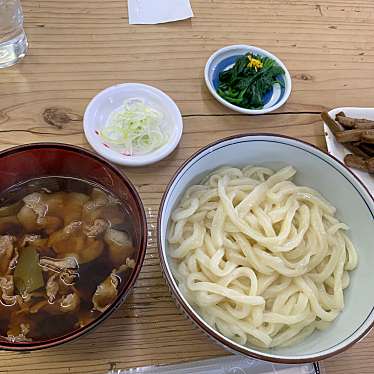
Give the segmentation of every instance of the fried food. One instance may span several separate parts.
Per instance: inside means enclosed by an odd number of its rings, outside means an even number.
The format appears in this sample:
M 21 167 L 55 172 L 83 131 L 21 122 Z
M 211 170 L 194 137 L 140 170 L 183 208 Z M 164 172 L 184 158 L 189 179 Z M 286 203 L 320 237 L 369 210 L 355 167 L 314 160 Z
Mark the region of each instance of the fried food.
M 344 112 L 336 113 L 335 120 L 326 112 L 322 112 L 321 117 L 334 135 L 337 141 L 345 146 L 352 153 L 347 155 L 344 159 L 345 164 L 350 167 L 358 169 L 370 173 L 374 173 L 374 121 L 361 118 L 353 118 L 346 116 Z
M 365 119 L 359 119 L 355 118 L 347 117 L 344 112 L 338 112 L 340 113 L 336 114 L 335 120 L 346 129 L 374 129 L 374 121 Z

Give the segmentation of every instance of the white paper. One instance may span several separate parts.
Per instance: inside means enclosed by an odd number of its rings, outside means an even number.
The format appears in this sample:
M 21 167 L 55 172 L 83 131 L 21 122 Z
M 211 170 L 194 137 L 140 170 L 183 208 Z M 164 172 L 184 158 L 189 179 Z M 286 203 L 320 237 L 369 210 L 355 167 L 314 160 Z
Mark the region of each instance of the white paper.
M 193 17 L 192 9 L 189 0 L 128 0 L 129 24 L 154 24 L 163 23 L 181 20 Z
M 237 355 L 235 356 L 219 357 L 212 359 L 170 365 L 146 367 L 126 370 L 115 370 L 111 371 L 107 374 L 130 374 L 134 373 L 143 374 L 235 374 L 233 373 L 242 374 L 317 374 L 318 363 L 315 368 L 313 364 L 288 365 L 282 364 L 272 364 L 268 362 L 257 360 L 242 356 Z

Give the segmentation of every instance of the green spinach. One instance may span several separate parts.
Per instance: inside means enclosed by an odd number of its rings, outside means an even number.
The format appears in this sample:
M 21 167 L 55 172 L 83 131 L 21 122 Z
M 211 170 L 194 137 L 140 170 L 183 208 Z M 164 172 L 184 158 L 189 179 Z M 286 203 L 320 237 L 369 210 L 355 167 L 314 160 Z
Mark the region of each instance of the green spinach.
M 278 80 L 279 75 L 284 74 L 284 71 L 276 62 L 270 58 L 248 53 L 248 54 L 239 57 L 232 68 L 221 72 L 219 75 L 219 84 L 217 92 L 223 99 L 237 106 L 249 109 L 261 109 L 264 105 L 263 100 L 263 96 L 272 88 L 275 83 L 284 84 Z

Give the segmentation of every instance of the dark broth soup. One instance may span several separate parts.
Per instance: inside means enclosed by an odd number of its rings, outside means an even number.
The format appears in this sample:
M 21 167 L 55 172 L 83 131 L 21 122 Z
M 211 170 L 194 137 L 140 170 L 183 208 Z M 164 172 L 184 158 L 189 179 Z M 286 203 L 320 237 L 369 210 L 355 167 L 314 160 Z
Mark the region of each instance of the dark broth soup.
M 75 178 L 59 177 L 46 177 L 31 180 L 13 186 L 0 196 L 0 339 L 12 342 L 29 341 L 39 341 L 58 337 L 85 326 L 94 320 L 112 305 L 134 266 L 135 248 L 132 223 L 126 206 L 112 194 L 96 184 Z

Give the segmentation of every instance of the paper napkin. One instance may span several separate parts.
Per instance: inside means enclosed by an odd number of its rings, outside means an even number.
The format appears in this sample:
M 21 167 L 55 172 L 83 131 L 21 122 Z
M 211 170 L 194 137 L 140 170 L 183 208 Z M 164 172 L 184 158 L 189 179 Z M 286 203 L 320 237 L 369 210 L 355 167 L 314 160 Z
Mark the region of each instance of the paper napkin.
M 128 0 L 129 24 L 154 24 L 163 23 L 181 20 L 193 17 L 192 9 L 189 0 Z

